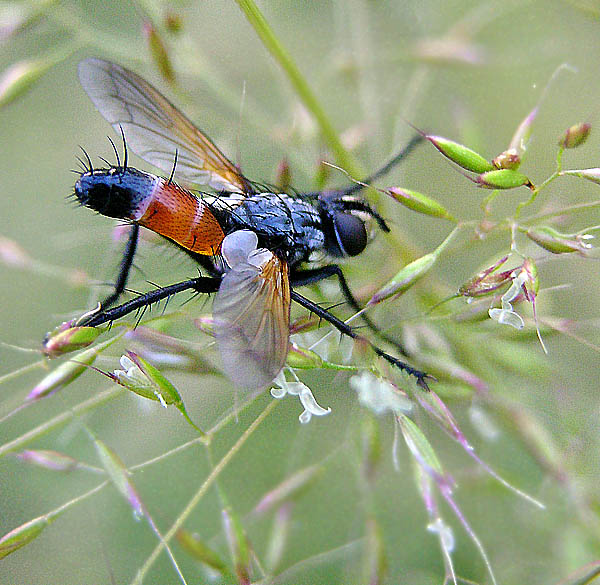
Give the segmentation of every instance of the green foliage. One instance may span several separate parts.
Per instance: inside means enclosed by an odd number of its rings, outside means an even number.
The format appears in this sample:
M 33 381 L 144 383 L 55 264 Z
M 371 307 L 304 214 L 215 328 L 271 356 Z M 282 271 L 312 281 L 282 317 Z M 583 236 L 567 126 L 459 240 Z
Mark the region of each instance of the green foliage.
M 600 94 L 597 70 L 600 42 L 587 13 L 570 4 L 492 2 L 480 7 L 442 1 L 293 3 L 170 3 L 145 0 L 137 5 L 41 1 L 7 4 L 0 11 L 1 70 L 2 143 L 12 145 L 0 172 L 8 204 L 0 244 L 5 290 L 3 309 L 2 502 L 0 581 L 13 583 L 114 581 L 120 583 L 418 583 L 461 582 L 584 583 L 596 578 L 600 528 L 598 497 L 600 438 L 597 416 L 599 278 L 590 236 L 600 223 L 598 136 L 589 117 Z M 330 159 L 356 180 L 382 164 L 411 139 L 413 123 L 427 139 L 410 159 L 365 193 L 393 228 L 343 268 L 352 287 L 386 336 L 403 343 L 411 363 L 431 374 L 430 393 L 377 358 L 364 343 L 353 344 L 295 312 L 289 367 L 269 394 L 240 395 L 221 374 L 210 328 L 210 307 L 197 300 L 144 314 L 140 328 L 124 321 L 117 333 L 77 326 L 77 318 L 106 293 L 94 284 L 113 279 L 117 259 L 108 240 L 109 223 L 83 210 L 66 209 L 60 201 L 73 182 L 66 172 L 80 143 L 93 154 L 112 152 L 102 138 L 109 129 L 77 86 L 76 62 L 92 54 L 127 65 L 160 87 L 234 159 L 240 156 L 247 176 L 307 190 L 343 184 L 347 177 L 318 163 Z M 173 258 L 144 240 L 132 290 L 148 290 L 147 280 L 166 285 L 196 272 Z M 46 340 L 46 351 L 62 363 L 18 352 L 16 346 L 41 347 L 42 332 L 71 317 Z M 334 306 L 342 297 L 327 281 L 305 293 L 316 302 Z M 61 355 L 94 344 L 77 355 Z M 351 317 L 342 305 L 333 312 Z

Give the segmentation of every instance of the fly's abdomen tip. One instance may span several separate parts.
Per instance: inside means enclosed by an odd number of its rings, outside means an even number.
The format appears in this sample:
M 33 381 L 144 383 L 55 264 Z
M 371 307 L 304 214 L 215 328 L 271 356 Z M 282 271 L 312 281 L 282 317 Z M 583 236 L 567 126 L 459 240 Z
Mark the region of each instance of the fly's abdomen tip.
M 92 209 L 105 216 L 123 219 L 137 220 L 145 211 L 154 193 L 157 178 L 149 174 L 128 168 L 115 167 L 110 169 L 97 169 L 83 174 L 76 183 L 74 189 L 75 196 L 81 204 Z

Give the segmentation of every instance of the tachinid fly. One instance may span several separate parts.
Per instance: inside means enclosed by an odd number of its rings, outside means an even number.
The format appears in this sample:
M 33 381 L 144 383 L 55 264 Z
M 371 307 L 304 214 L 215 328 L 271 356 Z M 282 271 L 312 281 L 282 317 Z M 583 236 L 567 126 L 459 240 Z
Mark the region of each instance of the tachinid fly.
M 302 194 L 265 192 L 244 177 L 204 133 L 197 128 L 161 94 L 138 75 L 118 65 L 99 59 L 87 59 L 78 65 L 81 84 L 102 115 L 123 135 L 125 144 L 146 161 L 172 175 L 167 179 L 127 166 L 127 159 L 110 168 L 94 169 L 91 164 L 75 184 L 75 194 L 80 203 L 104 215 L 127 221 L 133 225 L 114 292 L 102 303 L 99 310 L 85 316 L 78 324 L 96 327 L 184 290 L 215 294 L 213 309 L 216 336 L 225 372 L 239 387 L 256 388 L 268 385 L 283 367 L 288 353 L 291 299 L 353 338 L 359 337 L 353 329 L 328 311 L 299 294 L 294 288 L 336 275 L 348 303 L 360 310 L 337 264 L 301 268 L 317 256 L 341 257 L 358 255 L 368 244 L 367 220 L 374 220 L 382 230 L 389 231 L 385 221 L 358 195 L 358 184 L 345 190 Z M 205 275 L 154 290 L 111 308 L 125 287 L 135 253 L 140 226 L 147 228 L 171 241 L 198 262 Z M 377 354 L 415 377 L 424 389 L 427 375 L 371 344 Z M 380 176 L 415 147 L 416 138 L 398 156 L 366 182 Z M 210 186 L 212 194 L 187 190 L 172 180 L 191 186 Z

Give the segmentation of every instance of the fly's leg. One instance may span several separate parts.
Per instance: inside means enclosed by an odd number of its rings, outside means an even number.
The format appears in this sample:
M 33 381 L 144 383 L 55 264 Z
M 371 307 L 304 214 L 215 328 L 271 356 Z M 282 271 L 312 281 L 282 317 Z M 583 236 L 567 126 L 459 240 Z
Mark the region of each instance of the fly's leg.
M 368 327 L 382 339 L 396 348 L 402 355 L 406 356 L 407 354 L 402 344 L 386 334 L 371 320 L 369 316 L 362 312 L 362 308 L 354 296 L 348 285 L 344 275 L 341 269 L 338 265 L 333 264 L 317 268 L 298 271 L 292 274 L 290 279 L 292 286 L 302 286 L 315 283 L 335 275 L 338 279 L 339 285 L 346 302 L 357 312 L 360 312 L 360 317 Z
M 395 166 L 408 157 L 415 148 L 424 140 L 423 136 L 418 134 L 413 136 L 406 146 L 379 169 L 360 182 L 370 186 L 371 184 L 391 171 Z M 341 191 L 343 195 L 349 195 L 363 189 L 365 185 L 357 183 Z
M 360 335 L 355 332 L 349 325 L 336 317 L 328 311 L 293 290 L 291 292 L 291 299 L 315 314 L 320 318 L 328 322 L 336 328 L 341 333 L 355 339 L 363 339 Z M 416 378 L 418 386 L 427 391 L 429 390 L 427 379 L 431 377 L 426 373 L 411 366 L 407 363 L 387 353 L 375 345 L 367 341 L 370 345 L 375 353 L 393 365 L 404 371 L 408 374 Z
M 121 262 L 118 276 L 115 283 L 113 292 L 100 302 L 101 307 L 105 309 L 113 305 L 125 289 L 127 281 L 133 262 L 137 247 L 139 235 L 139 225 L 132 224 L 131 229 Z
M 218 289 L 221 283 L 221 277 L 199 277 L 164 287 L 159 288 L 139 296 L 118 306 L 90 314 L 76 325 L 95 327 L 122 318 L 122 317 L 135 311 L 143 310 L 153 304 L 162 300 L 167 299 L 174 295 L 187 290 L 191 290 L 200 293 L 215 293 Z

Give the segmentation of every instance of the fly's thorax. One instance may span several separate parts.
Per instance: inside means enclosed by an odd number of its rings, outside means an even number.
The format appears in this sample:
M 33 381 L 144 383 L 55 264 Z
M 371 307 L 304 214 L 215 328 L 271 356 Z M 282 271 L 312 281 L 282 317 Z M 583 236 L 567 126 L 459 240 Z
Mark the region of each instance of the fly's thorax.
M 228 232 L 247 228 L 257 234 L 260 246 L 273 251 L 291 266 L 306 260 L 312 252 L 323 249 L 325 239 L 323 233 L 319 212 L 309 201 L 285 194 L 267 193 L 259 193 L 246 198 L 237 206 L 223 213 Z
M 128 167 L 113 167 L 108 169 L 95 169 L 82 174 L 76 183 L 74 189 L 75 195 L 81 204 L 92 209 L 105 216 L 123 219 L 136 220 L 143 215 L 161 180 L 159 177 Z

